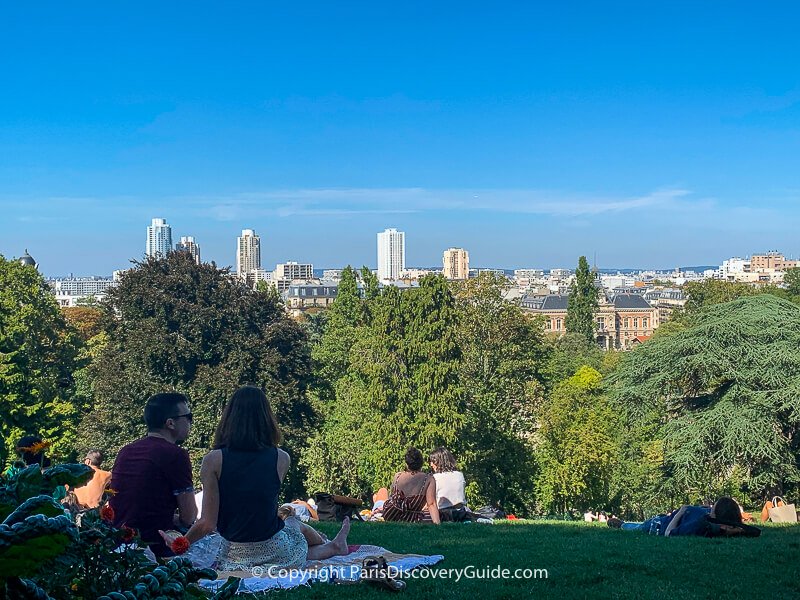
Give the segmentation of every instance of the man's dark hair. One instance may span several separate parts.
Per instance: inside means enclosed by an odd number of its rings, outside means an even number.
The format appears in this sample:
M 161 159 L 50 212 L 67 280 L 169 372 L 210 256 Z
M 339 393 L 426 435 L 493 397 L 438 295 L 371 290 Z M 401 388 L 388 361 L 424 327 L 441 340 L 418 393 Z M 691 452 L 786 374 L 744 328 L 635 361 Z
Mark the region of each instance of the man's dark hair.
M 178 416 L 177 411 L 178 404 L 184 403 L 188 403 L 188 399 L 183 394 L 175 392 L 153 394 L 147 401 L 144 412 L 144 419 L 149 431 L 155 431 L 163 428 L 167 419 Z
M 412 471 L 420 471 L 423 463 L 423 457 L 421 451 L 414 447 L 409 447 L 405 455 L 405 461 L 407 466 L 407 470 Z
M 84 460 L 88 460 L 92 466 L 99 468 L 103 462 L 104 456 L 101 450 L 97 449 L 90 449 L 87 453 Z

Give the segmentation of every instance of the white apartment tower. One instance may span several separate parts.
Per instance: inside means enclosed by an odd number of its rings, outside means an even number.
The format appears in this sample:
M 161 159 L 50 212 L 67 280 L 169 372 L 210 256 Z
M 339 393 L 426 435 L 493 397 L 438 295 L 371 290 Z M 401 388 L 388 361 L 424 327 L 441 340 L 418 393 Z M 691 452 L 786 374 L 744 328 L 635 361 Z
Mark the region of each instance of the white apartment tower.
M 167 224 L 166 220 L 161 218 L 153 218 L 151 224 L 147 229 L 147 234 L 146 255 L 149 257 L 156 257 L 165 258 L 172 249 L 172 237 L 171 226 Z
M 237 273 L 240 277 L 245 278 L 254 271 L 260 269 L 261 265 L 260 242 L 260 237 L 251 229 L 244 229 L 240 237 L 237 238 Z
M 184 251 L 189 253 L 197 264 L 200 264 L 200 248 L 193 236 L 182 236 L 179 243 L 175 245 L 177 251 Z
M 446 279 L 455 280 L 459 280 L 468 279 L 469 275 L 469 256 L 467 251 L 462 248 L 449 248 L 443 254 L 443 274 Z
M 377 234 L 377 249 L 378 279 L 382 281 L 393 281 L 399 279 L 401 273 L 405 268 L 405 244 L 404 242 L 405 234 L 395 229 L 388 229 Z

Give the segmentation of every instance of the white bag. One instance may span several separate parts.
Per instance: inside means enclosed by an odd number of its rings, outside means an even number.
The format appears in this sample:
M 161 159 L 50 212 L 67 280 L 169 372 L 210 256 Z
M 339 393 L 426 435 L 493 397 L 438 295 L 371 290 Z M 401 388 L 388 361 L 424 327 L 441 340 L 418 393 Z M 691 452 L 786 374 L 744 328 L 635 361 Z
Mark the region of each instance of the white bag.
M 769 518 L 773 523 L 797 523 L 798 521 L 796 509 L 794 504 L 789 504 L 781 497 L 776 496 L 772 500 L 773 508 L 768 508 Z M 779 499 L 783 504 L 782 506 L 778 506 Z

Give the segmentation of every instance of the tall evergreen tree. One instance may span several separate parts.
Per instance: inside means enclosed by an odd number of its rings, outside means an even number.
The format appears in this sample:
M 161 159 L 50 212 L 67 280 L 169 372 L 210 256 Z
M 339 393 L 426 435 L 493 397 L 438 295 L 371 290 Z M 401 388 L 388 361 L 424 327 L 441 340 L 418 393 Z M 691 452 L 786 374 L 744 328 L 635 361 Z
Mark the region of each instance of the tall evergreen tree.
M 391 475 L 401 467 L 404 453 L 408 445 L 417 445 L 425 452 L 440 444 L 454 444 L 463 426 L 464 392 L 458 376 L 460 352 L 456 339 L 457 316 L 451 291 L 443 277 L 422 278 L 419 288 L 402 290 L 390 285 L 368 303 L 367 318 L 358 326 L 349 357 L 349 366 L 334 383 L 335 400 L 325 404 L 323 429 L 314 438 L 303 460 L 309 471 L 308 487 L 310 491 L 328 490 L 357 494 L 390 484 Z M 337 335 L 332 330 L 324 335 Z
M 577 333 L 586 338 L 589 342 L 594 343 L 596 338 L 596 328 L 594 316 L 598 306 L 598 289 L 595 284 L 595 278 L 589 267 L 588 262 L 585 256 L 580 256 L 575 276 L 575 280 L 570 288 L 567 313 L 565 321 L 565 328 L 568 333 Z

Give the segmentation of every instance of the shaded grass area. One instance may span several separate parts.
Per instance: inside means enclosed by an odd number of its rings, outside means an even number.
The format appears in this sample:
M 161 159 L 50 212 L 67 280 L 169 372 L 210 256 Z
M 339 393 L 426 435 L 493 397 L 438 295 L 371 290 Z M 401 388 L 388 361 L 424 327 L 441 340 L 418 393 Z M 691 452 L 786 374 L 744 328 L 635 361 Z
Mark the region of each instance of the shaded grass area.
M 387 523 L 354 523 L 349 543 L 379 545 L 396 552 L 445 555 L 445 560 L 432 568 L 494 567 L 498 565 L 510 569 L 547 569 L 548 579 L 460 579 L 407 579 L 408 589 L 399 596 L 406 599 L 493 598 L 783 598 L 800 598 L 800 526 L 767 526 L 758 539 L 666 538 L 613 529 L 597 524 L 538 521 L 499 523 L 495 525 L 467 524 L 446 524 L 439 526 Z M 270 593 L 259 597 L 314 598 L 385 598 L 392 593 L 365 585 L 341 586 L 319 583 L 311 587 Z M 337 524 L 324 523 L 317 526 L 331 537 L 338 529 Z

